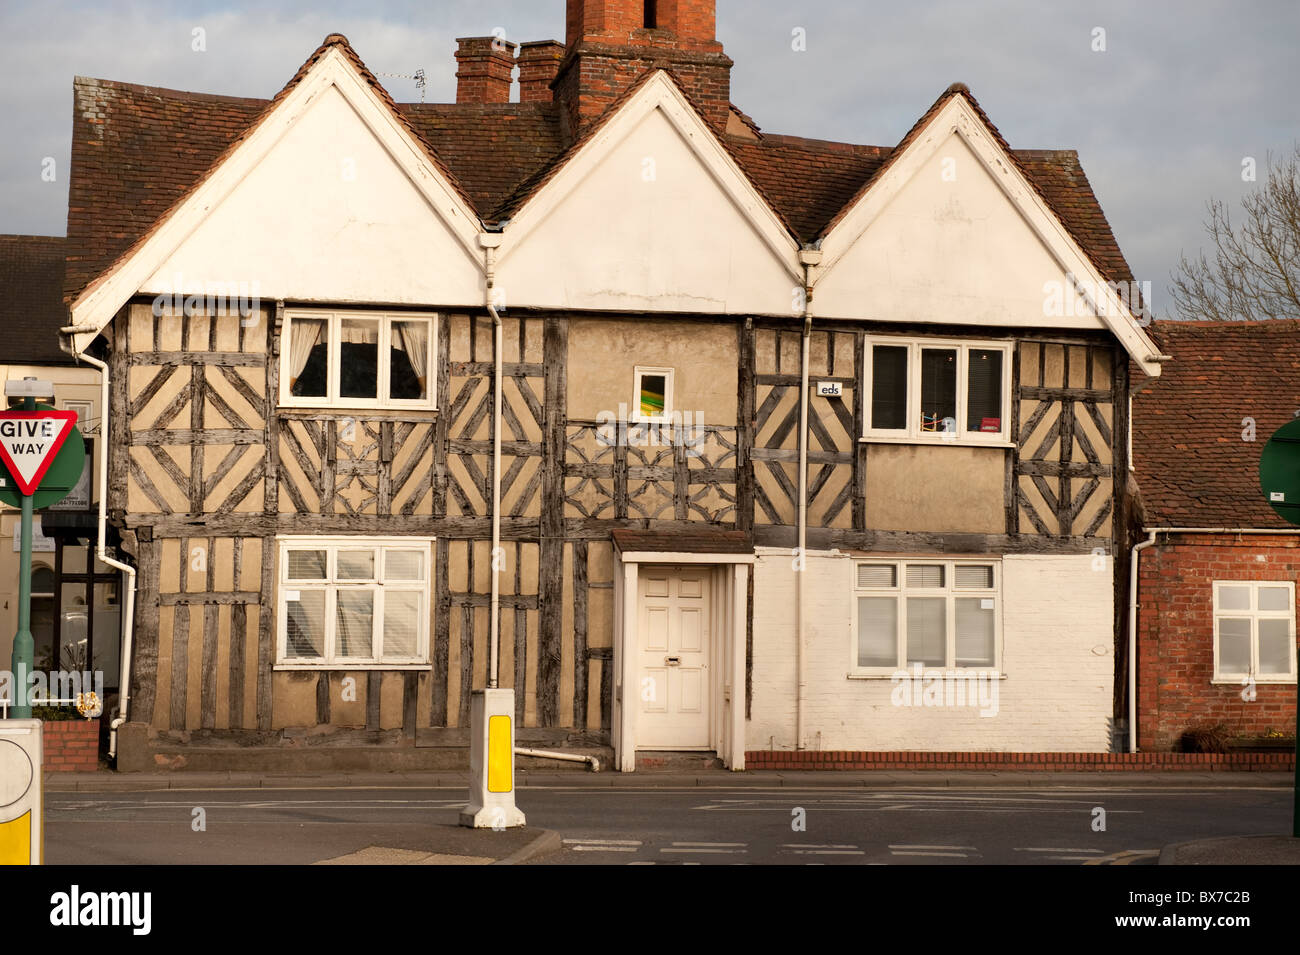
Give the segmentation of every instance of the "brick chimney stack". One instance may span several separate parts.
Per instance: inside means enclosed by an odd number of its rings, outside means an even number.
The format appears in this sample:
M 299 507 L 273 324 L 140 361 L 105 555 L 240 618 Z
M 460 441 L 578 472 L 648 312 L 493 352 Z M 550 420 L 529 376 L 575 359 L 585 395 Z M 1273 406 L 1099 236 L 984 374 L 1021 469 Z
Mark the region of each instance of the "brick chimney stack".
M 485 37 L 459 38 L 455 56 L 458 63 L 456 103 L 461 104 L 509 104 L 517 44 L 493 36 Z
M 730 110 L 730 71 L 733 64 L 716 38 L 716 0 L 567 0 L 566 53 L 556 85 L 556 99 L 565 106 L 571 129 L 575 134 L 596 118 L 647 69 L 662 68 L 669 69 L 700 108 L 706 120 L 720 130 L 725 128 Z
M 565 45 L 553 40 L 522 43 L 518 57 L 520 92 L 520 103 L 551 103 L 554 96 L 551 86 L 556 77 L 565 54 Z

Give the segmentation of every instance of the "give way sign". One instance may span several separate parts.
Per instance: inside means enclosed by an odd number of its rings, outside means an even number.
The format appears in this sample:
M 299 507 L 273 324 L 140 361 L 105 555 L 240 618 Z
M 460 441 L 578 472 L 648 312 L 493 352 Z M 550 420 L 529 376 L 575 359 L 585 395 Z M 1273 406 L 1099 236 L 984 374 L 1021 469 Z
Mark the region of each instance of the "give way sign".
M 36 411 L 12 411 L 0 412 L 0 458 L 24 495 L 34 494 L 68 436 L 73 432 L 77 419 L 77 411 L 40 410 Z

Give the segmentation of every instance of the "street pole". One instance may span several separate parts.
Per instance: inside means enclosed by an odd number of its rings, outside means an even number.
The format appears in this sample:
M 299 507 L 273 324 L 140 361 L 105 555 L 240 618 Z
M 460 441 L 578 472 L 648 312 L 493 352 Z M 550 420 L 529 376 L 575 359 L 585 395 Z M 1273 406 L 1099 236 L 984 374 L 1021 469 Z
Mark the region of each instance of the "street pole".
M 23 494 L 22 502 L 19 580 L 18 631 L 15 637 L 12 654 L 12 667 L 15 702 L 13 709 L 13 717 L 19 719 L 29 719 L 32 715 L 28 692 L 29 686 L 28 678 L 34 667 L 34 642 L 30 629 L 31 593 L 31 572 L 33 521 L 33 495 Z M 36 411 L 35 397 L 26 396 L 23 403 L 23 410 Z

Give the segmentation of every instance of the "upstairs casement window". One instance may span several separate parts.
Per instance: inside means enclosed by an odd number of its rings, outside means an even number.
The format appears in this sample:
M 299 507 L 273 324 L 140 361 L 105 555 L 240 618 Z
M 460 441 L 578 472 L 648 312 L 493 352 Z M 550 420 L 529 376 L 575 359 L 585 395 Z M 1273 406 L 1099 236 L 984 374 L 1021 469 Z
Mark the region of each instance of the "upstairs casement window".
M 281 337 L 281 405 L 289 407 L 386 408 L 433 409 L 436 405 L 435 383 L 437 314 L 295 310 L 286 312 Z
M 1213 586 L 1214 647 L 1214 682 L 1238 683 L 1250 679 L 1258 683 L 1294 683 L 1297 678 L 1294 584 L 1290 581 L 1262 582 L 1238 581 L 1214 581 Z
M 865 440 L 922 443 L 989 444 L 1006 445 L 1009 441 L 1011 343 L 1002 343 L 871 337 L 866 340 L 864 404 Z

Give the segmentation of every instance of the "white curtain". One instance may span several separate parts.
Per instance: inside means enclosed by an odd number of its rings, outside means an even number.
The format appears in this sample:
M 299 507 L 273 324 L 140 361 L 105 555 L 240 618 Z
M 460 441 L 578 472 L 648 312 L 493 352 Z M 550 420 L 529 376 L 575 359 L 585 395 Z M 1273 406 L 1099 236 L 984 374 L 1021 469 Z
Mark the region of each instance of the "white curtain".
M 322 320 L 295 319 L 291 323 L 292 335 L 290 357 L 291 365 L 290 388 L 294 386 L 307 364 L 313 349 L 319 343 L 325 328 L 326 322 Z
M 428 366 L 428 349 L 429 327 L 425 322 L 402 322 L 397 324 L 400 334 L 401 346 L 405 351 L 421 387 L 422 392 L 427 393 L 426 387 Z
M 341 342 L 351 344 L 377 344 L 379 340 L 378 323 L 373 321 L 351 320 L 344 320 L 341 324 Z

